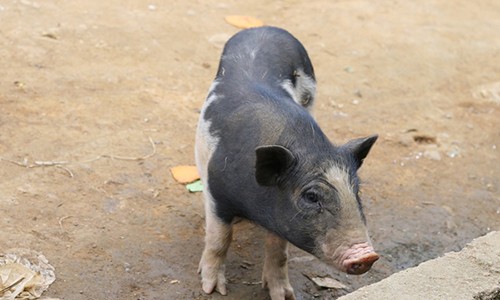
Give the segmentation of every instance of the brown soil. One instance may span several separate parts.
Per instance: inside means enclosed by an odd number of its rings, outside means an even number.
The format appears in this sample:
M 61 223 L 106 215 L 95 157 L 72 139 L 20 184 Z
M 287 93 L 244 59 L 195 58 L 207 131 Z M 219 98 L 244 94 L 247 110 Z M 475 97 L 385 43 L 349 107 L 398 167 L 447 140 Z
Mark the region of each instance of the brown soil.
M 8 0 L 0 2 L 0 77 L 0 252 L 19 247 L 41 251 L 55 267 L 57 280 L 44 295 L 66 299 L 266 299 L 267 293 L 258 286 L 262 264 L 262 230 L 251 224 L 239 223 L 228 258 L 229 297 L 202 294 L 196 269 L 203 245 L 203 206 L 200 194 L 190 194 L 172 179 L 168 168 L 180 164 L 193 164 L 194 131 L 201 106 L 213 78 L 223 42 L 238 30 L 223 21 L 226 15 L 241 14 L 256 16 L 268 24 L 286 28 L 304 43 L 314 64 L 319 86 L 315 117 L 331 139 L 337 143 L 378 132 L 381 136 L 362 169 L 364 204 L 374 244 L 382 258 L 366 276 L 348 276 L 329 268 L 296 249 L 291 250 L 290 277 L 299 299 L 334 299 L 347 290 L 320 290 L 303 274 L 332 276 L 347 285 L 351 291 L 450 250 L 457 250 L 473 238 L 500 227 L 500 129 L 500 4 L 497 0 L 460 1 L 260 1 L 106 1 Z

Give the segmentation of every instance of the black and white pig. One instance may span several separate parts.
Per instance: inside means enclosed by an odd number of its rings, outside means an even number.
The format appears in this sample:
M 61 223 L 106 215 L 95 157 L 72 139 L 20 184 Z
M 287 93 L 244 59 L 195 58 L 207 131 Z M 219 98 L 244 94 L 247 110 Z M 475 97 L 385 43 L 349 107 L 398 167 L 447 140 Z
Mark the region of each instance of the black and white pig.
M 247 219 L 268 230 L 265 242 L 265 257 L 262 279 L 263 285 L 268 287 L 272 299 L 296 299 L 288 279 L 287 246 L 289 242 L 348 274 L 361 274 L 367 271 L 379 257 L 373 250 L 366 228 L 366 223 L 358 193 L 359 183 L 357 172 L 375 141 L 377 135 L 353 140 L 342 146 L 336 146 L 329 141 L 309 112 L 314 100 L 316 83 L 313 68 L 306 51 L 300 42 L 285 30 L 273 27 L 261 27 L 240 31 L 226 43 L 216 76 L 203 107 L 197 129 L 195 153 L 197 166 L 202 178 L 206 219 L 205 246 L 199 266 L 202 279 L 202 289 L 206 294 L 216 290 L 223 295 L 227 293 L 224 262 L 232 237 L 232 224 L 239 219 Z

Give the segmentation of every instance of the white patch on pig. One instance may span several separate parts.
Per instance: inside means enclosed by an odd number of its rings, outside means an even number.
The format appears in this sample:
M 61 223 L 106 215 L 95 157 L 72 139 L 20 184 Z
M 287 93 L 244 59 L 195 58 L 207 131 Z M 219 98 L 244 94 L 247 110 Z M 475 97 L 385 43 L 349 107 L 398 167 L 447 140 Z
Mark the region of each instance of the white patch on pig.
M 217 80 L 214 80 L 209 88 L 208 92 L 208 96 L 209 95 L 213 96 L 211 95 L 214 93 L 215 89 L 219 83 Z M 208 97 L 204 106 L 207 106 L 215 100 L 216 100 L 216 98 Z
M 215 89 L 219 82 L 214 81 L 209 89 L 208 95 L 209 95 L 204 104 L 201 111 L 197 128 L 195 143 L 195 160 L 203 185 L 204 202 L 206 214 L 207 225 L 211 222 L 210 218 L 215 218 L 214 211 L 214 206 L 215 204 L 208 188 L 208 164 L 219 142 L 219 138 L 211 135 L 210 130 L 211 122 L 206 119 L 205 116 L 206 111 L 209 106 L 220 99 L 215 92 Z
M 340 201 L 341 211 L 342 217 L 355 218 L 361 218 L 358 206 L 356 195 L 354 193 L 353 188 L 350 182 L 349 174 L 347 170 L 334 165 L 327 170 L 326 175 L 327 181 L 331 183 L 337 190 Z
M 303 70 L 298 69 L 294 75 L 296 78 L 296 86 L 293 85 L 291 80 L 288 79 L 283 81 L 281 85 L 283 89 L 288 92 L 295 102 L 309 110 L 310 110 L 314 102 L 316 87 L 316 83 L 314 79 L 303 72 Z
M 211 86 L 208 94 L 209 96 L 206 100 L 201 111 L 197 128 L 195 144 L 195 159 L 199 174 L 201 178 L 204 185 L 207 183 L 207 173 L 208 163 L 220 139 L 210 134 L 210 128 L 211 122 L 205 119 L 205 114 L 206 110 L 211 104 L 219 99 L 218 95 L 214 91 L 219 82 L 214 81 Z

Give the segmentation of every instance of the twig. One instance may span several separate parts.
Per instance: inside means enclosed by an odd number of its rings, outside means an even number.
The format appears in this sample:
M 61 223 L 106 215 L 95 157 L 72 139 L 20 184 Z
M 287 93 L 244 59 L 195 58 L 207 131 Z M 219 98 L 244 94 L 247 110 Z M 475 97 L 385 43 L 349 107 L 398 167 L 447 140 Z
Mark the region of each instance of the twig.
M 31 168 L 35 167 L 52 166 L 56 166 L 69 164 L 69 162 L 67 161 L 36 161 L 35 160 L 34 165 L 28 166 Z
M 58 222 L 60 226 L 61 230 L 63 230 L 62 221 L 68 218 L 73 217 L 71 216 L 65 216 L 61 218 L 60 218 Z
M 140 157 L 132 157 L 122 156 L 107 154 L 103 154 L 91 159 L 85 161 L 79 162 L 82 163 L 87 163 L 91 162 L 96 161 L 102 158 L 107 158 L 119 160 L 131 161 L 135 161 L 144 160 L 149 158 L 156 154 L 156 146 L 154 142 L 151 137 L 148 136 L 148 139 L 152 147 L 152 151 L 148 155 Z
M 17 285 L 22 282 L 25 278 L 26 277 L 22 277 L 10 285 L 1 290 L 0 289 L 0 294 L 3 294 L 4 292 L 9 290 Z
M 103 155 L 103 157 L 108 157 L 112 159 L 123 160 L 133 161 L 144 160 L 151 157 L 156 154 L 156 146 L 154 142 L 151 137 L 148 136 L 148 139 L 152 147 L 152 151 L 148 155 L 141 157 L 128 157 L 124 156 L 108 155 Z
M 1 160 L 17 165 L 23 167 L 27 167 L 25 168 L 29 167 L 26 160 L 22 163 L 12 160 L 1 157 L 0 156 L 0 160 Z
M 70 177 L 71 179 L 72 177 L 73 179 L 74 175 L 71 170 L 70 170 L 67 168 L 60 165 L 56 165 L 55 167 L 62 169 L 66 171 Z
M 104 157 L 101 155 L 98 156 L 94 158 L 78 162 L 81 163 L 88 163 L 96 161 Z
M 35 160 L 33 164 L 28 164 L 28 162 L 26 159 L 22 162 L 20 162 L 0 157 L 0 160 L 2 160 L 19 166 L 27 168 L 43 167 L 50 166 L 56 166 L 69 164 L 71 162 L 65 161 L 36 161 Z
M 100 155 L 94 158 L 88 160 L 76 162 L 64 161 L 36 161 L 32 164 L 28 164 L 27 158 L 22 162 L 20 162 L 0 157 L 0 161 L 4 161 L 23 167 L 27 168 L 46 167 L 57 167 L 62 169 L 66 171 L 72 179 L 75 175 L 67 168 L 63 167 L 63 165 L 68 165 L 78 163 L 87 163 L 91 162 L 96 161 L 102 158 L 107 158 L 119 160 L 132 161 L 136 161 L 148 159 L 156 154 L 156 146 L 152 138 L 148 136 L 148 139 L 152 147 L 152 151 L 145 156 L 139 157 L 132 157 L 115 155 L 107 154 Z

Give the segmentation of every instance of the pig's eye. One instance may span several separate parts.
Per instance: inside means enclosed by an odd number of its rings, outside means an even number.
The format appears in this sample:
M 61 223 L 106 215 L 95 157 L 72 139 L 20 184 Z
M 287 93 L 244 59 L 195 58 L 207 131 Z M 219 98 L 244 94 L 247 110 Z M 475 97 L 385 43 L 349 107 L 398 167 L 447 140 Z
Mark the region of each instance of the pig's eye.
M 319 197 L 318 194 L 312 191 L 307 191 L 304 196 L 305 200 L 306 200 L 311 203 L 317 203 L 319 201 Z

